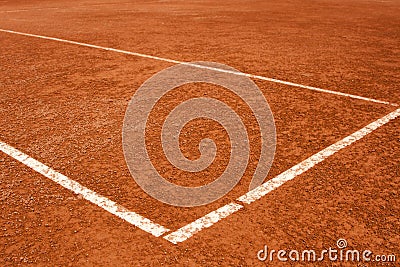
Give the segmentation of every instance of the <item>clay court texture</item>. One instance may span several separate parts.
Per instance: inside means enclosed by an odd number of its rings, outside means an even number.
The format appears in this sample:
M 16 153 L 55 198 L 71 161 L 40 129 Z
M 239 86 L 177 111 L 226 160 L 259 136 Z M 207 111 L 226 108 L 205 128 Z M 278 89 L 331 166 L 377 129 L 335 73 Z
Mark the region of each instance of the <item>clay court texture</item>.
M 396 266 L 400 259 L 400 8 L 400 1 L 347 0 L 219 1 L 126 1 L 108 0 L 44 1 L 1 0 L 0 8 L 0 266 L 24 265 L 55 266 Z M 248 165 L 238 185 L 225 196 L 210 204 L 196 207 L 178 207 L 162 203 L 144 192 L 130 174 L 123 154 L 122 127 L 128 103 L 142 84 L 159 71 L 176 64 L 194 61 L 218 62 L 235 68 L 256 83 L 271 108 L 276 126 L 276 152 L 272 166 L 262 185 L 249 193 L 249 183 L 260 160 L 259 131 L 253 116 L 237 96 L 222 87 L 208 84 L 188 84 L 175 89 L 163 97 L 150 115 L 146 128 L 146 147 L 153 164 L 166 180 L 182 186 L 200 186 L 212 182 L 223 172 L 230 158 L 229 139 L 223 127 L 211 120 L 202 118 L 190 122 L 181 130 L 180 147 L 187 159 L 196 160 L 199 156 L 198 143 L 204 138 L 214 139 L 219 152 L 210 167 L 197 174 L 177 170 L 163 154 L 160 136 L 163 121 L 174 106 L 190 98 L 211 97 L 224 102 L 243 117 L 248 131 L 251 149 Z M 267 245 L 270 250 L 320 250 L 337 247 L 339 238 L 347 241 L 347 249 L 370 250 L 376 255 L 396 255 L 397 260 L 383 263 L 372 257 L 370 262 L 322 260 L 316 262 L 289 260 L 261 261 L 256 255 Z

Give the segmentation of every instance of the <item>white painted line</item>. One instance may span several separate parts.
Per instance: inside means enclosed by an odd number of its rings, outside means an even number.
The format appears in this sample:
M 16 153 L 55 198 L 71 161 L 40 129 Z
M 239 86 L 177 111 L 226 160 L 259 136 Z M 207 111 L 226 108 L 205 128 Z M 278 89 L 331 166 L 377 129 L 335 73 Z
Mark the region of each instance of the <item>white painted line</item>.
M 310 169 L 342 149 L 361 139 L 373 131 L 384 125 L 390 121 L 400 116 L 400 109 L 398 109 L 371 123 L 363 128 L 328 147 L 317 153 L 286 171 L 237 199 L 237 200 L 247 204 L 254 202 L 285 183 L 291 180 Z M 244 207 L 243 206 L 235 203 L 231 203 L 220 208 L 173 232 L 163 237 L 174 244 L 182 242 L 204 229 L 210 227 L 222 219 L 227 217 L 232 214 Z
M 102 196 L 61 174 L 47 166 L 32 158 L 20 151 L 12 147 L 5 143 L 0 141 L 0 151 L 1 151 L 39 173 L 64 187 L 65 188 L 74 192 L 75 193 L 80 195 L 87 200 L 109 212 L 145 231 L 157 237 L 161 236 L 170 230 L 134 212 L 130 211 L 107 198 Z
M 85 187 L 32 158 L 18 150 L 0 141 L 0 150 L 10 156 L 41 174 L 77 194 L 81 195 L 86 199 L 113 214 L 151 234 L 158 237 L 170 231 L 170 230 L 145 218 L 138 214 L 129 210 Z M 238 198 L 237 200 L 247 204 L 250 204 L 278 188 L 288 181 L 289 181 L 300 175 L 339 151 L 359 140 L 380 127 L 400 116 L 400 109 L 398 109 L 371 123 L 354 133 L 317 153 L 286 171 L 253 190 Z M 234 203 L 230 203 L 165 236 L 164 238 L 174 244 L 182 242 L 204 229 L 209 227 L 239 210 L 244 206 Z
M 398 104 L 380 100 L 350 94 L 337 91 L 328 90 L 310 86 L 298 84 L 290 82 L 278 80 L 276 79 L 253 75 L 248 76 L 257 79 L 268 81 L 276 83 L 284 84 L 290 86 L 306 89 L 307 89 L 324 93 L 332 94 L 345 97 L 372 102 L 382 104 L 395 106 L 399 106 Z
M 68 40 L 58 38 L 39 35 L 26 33 L 4 29 L 0 29 L 0 33 L 1 32 L 16 34 L 26 36 L 61 42 L 71 44 L 114 52 L 145 58 L 176 64 L 184 64 L 199 68 L 203 68 L 220 72 L 230 73 L 236 75 L 244 76 L 265 81 L 296 87 L 310 90 L 325 93 L 357 99 L 381 104 L 397 106 L 399 105 L 385 101 L 364 97 L 341 92 L 318 88 L 316 87 L 308 86 L 281 80 L 250 74 L 219 69 L 181 61 L 148 55 L 140 53 L 133 52 L 112 48 L 95 45 L 84 43 Z
M 140 57 L 152 59 L 160 61 L 163 61 L 175 64 L 180 64 L 181 62 L 179 61 L 168 59 L 158 57 L 139 53 L 126 51 L 117 49 L 100 46 L 89 44 L 72 41 L 68 40 L 51 37 L 44 36 L 32 34 L 19 32 L 15 31 L 0 29 L 0 32 L 3 32 L 15 34 L 31 37 L 55 41 L 72 44 L 87 47 L 103 50 L 109 51 L 126 54 L 135 56 Z
M 25 12 L 34 11 L 51 10 L 58 10 L 61 8 L 55 7 L 49 7 L 45 8 L 39 8 L 25 9 L 9 10 L 4 10 L 0 11 L 0 13 L 12 13 Z
M 235 203 L 230 203 L 204 216 L 189 224 L 184 226 L 176 231 L 169 234 L 163 238 L 167 240 L 174 244 L 176 244 L 184 241 L 191 237 L 198 232 L 206 228 L 210 227 L 222 219 L 227 217 L 232 214 L 244 207 L 243 206 Z
M 92 7 L 107 7 L 114 5 L 119 5 L 117 6 L 132 4 L 131 2 L 127 3 L 113 3 L 95 4 L 81 5 L 75 6 L 77 5 L 72 6 L 56 7 L 52 7 L 32 8 L 19 9 L 11 10 L 0 10 L 0 13 L 12 13 L 25 12 L 34 11 L 53 10 L 64 10 L 79 9 L 83 9 L 87 11 Z M 1 4 L 3 2 L 1 1 L 0 1 Z
M 21 9 L 19 10 L 8 10 L 0 11 L 0 13 L 13 13 L 22 12 L 26 12 L 30 10 L 25 9 Z
M 384 125 L 390 121 L 400 116 L 400 108 L 373 122 L 361 129 L 330 146 L 315 154 L 272 179 L 242 196 L 236 200 L 249 204 L 257 200 L 291 180 L 300 175 L 339 151 L 364 137 L 373 131 Z

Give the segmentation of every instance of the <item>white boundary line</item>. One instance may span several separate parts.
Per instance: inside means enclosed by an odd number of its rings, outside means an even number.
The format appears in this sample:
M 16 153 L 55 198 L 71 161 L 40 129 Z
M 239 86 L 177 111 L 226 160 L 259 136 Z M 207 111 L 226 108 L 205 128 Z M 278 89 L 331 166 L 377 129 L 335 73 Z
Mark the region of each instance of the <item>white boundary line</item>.
M 341 92 L 318 88 L 280 80 L 251 74 L 220 69 L 176 60 L 165 58 L 134 52 L 127 51 L 113 48 L 106 47 L 90 44 L 73 41 L 64 39 L 39 35 L 26 33 L 4 29 L 0 29 L 0 32 L 8 33 L 37 38 L 61 42 L 76 45 L 98 49 L 120 53 L 145 58 L 166 62 L 176 64 L 183 64 L 188 65 L 199 68 L 203 68 L 220 72 L 224 72 L 229 73 L 236 75 L 244 76 L 265 81 L 301 88 L 324 93 L 327 93 L 340 96 L 382 104 L 396 106 L 399 104 L 392 103 L 385 101 L 364 97 Z
M 243 206 L 235 203 L 230 203 L 200 218 L 193 222 L 186 225 L 174 232 L 165 236 L 164 238 L 174 244 L 176 244 L 185 241 L 196 233 L 206 228 L 210 227 L 222 219 L 227 217 L 232 214 L 244 207 Z
M 157 237 L 161 236 L 170 231 L 169 229 L 165 228 L 134 212 L 129 211 L 125 208 L 87 188 L 48 167 L 18 150 L 0 141 L 0 150 L 29 167 L 66 188 L 76 193 L 81 195 L 86 199 L 102 208 L 136 226 L 145 231 Z M 394 111 L 330 146 L 317 153 L 255 189 L 238 198 L 237 200 L 244 203 L 249 204 L 259 199 L 280 186 L 305 172 L 332 155 L 367 135 L 392 120 L 400 116 L 400 108 Z M 0 31 L 33 37 L 51 40 L 126 54 L 168 62 L 178 64 L 183 64 L 190 65 L 194 67 L 210 69 L 217 71 L 230 73 L 282 84 L 343 96 L 383 104 L 398 105 L 384 101 L 333 91 L 293 83 L 246 73 L 228 71 L 195 64 L 127 51 L 55 38 L 0 29 Z M 175 245 L 186 240 L 203 229 L 210 227 L 217 222 L 243 208 L 243 206 L 235 203 L 230 203 L 163 237 Z
M 19 10 L 8 10 L 0 11 L 0 13 L 13 13 L 22 12 L 26 12 L 30 10 L 26 9 L 21 9 Z
M 70 190 L 109 212 L 119 217 L 145 231 L 157 237 L 159 237 L 170 231 L 170 230 L 134 212 L 130 211 L 105 197 L 100 195 L 63 175 L 5 143 L 0 141 L 0 150 L 20 162 L 39 173 L 59 184 L 65 188 Z M 278 188 L 287 182 L 302 174 L 324 160 L 341 150 L 364 137 L 375 130 L 400 116 L 400 108 L 369 124 L 361 129 L 317 153 L 260 186 L 240 197 L 236 200 L 248 204 L 250 204 Z M 173 244 L 177 244 L 186 240 L 195 234 L 206 228 L 210 227 L 221 220 L 240 210 L 244 206 L 234 203 L 230 203 L 196 220 L 163 237 Z
M 363 128 L 328 147 L 315 154 L 265 183 L 242 196 L 236 200 L 249 204 L 265 195 L 289 181 L 300 175 L 339 151 L 364 137 L 373 131 L 384 125 L 390 121 L 400 116 L 400 109 L 398 109 L 385 116 L 369 124 Z
M 161 236 L 170 230 L 136 213 L 131 211 L 105 197 L 100 195 L 63 175 L 59 173 L 47 166 L 32 158 L 20 151 L 12 147 L 5 143 L 0 141 L 0 150 L 11 157 L 44 176 L 59 184 L 65 188 L 75 193 L 80 195 L 87 200 L 109 212 L 147 232 L 157 237 Z
M 0 13 L 12 13 L 25 12 L 34 11 L 51 10 L 58 10 L 61 8 L 55 7 L 49 7 L 47 8 L 40 8 L 24 9 L 8 10 L 0 10 Z
M 74 9 L 85 9 L 85 11 L 87 11 L 91 8 L 96 7 L 100 7 L 112 5 L 119 5 L 124 4 L 122 5 L 130 4 L 132 3 L 109 3 L 107 4 L 100 4 L 86 5 L 74 6 L 54 7 L 31 8 L 22 9 L 6 10 L 0 10 L 0 13 L 10 13 L 29 12 L 41 11 L 54 10 L 62 10 L 62 11 Z
M 398 109 L 369 124 L 361 129 L 319 152 L 272 179 L 260 186 L 240 197 L 237 200 L 244 203 L 249 204 L 257 200 L 291 180 L 300 175 L 339 151 L 364 137 L 370 133 L 394 119 L 400 116 L 400 109 Z M 195 221 L 163 237 L 174 244 L 184 241 L 205 228 L 211 227 L 214 224 L 222 219 L 227 217 L 243 207 L 242 205 L 231 203 L 198 219 Z

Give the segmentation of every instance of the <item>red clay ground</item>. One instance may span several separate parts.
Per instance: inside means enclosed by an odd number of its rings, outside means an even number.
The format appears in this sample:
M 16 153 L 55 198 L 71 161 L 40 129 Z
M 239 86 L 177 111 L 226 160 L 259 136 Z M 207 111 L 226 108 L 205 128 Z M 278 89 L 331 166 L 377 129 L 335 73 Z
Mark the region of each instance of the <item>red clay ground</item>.
M 177 246 L 134 227 L 64 189 L 5 155 L 0 157 L 1 197 L 1 266 L 33 263 L 40 265 L 113 265 L 249 266 L 266 265 L 257 260 L 257 253 L 265 244 L 274 249 L 320 249 L 334 247 L 337 239 L 345 237 L 352 249 L 369 249 L 377 253 L 400 255 L 400 215 L 399 124 L 398 118 L 255 203 Z M 395 2 L 359 1 L 287 1 L 276 3 L 229 1 L 222 3 L 173 1 L 132 3 L 103 1 L 66 1 L 0 2 L 0 28 L 68 39 L 180 60 L 206 60 L 228 64 L 242 71 L 399 103 L 399 24 L 400 4 Z M 136 184 L 128 172 L 122 153 L 121 130 L 125 108 L 136 89 L 150 76 L 170 65 L 162 62 L 12 34 L 0 33 L 0 139 L 97 192 L 140 214 L 172 229 L 176 229 L 231 201 L 245 192 L 256 162 L 252 162 L 242 182 L 226 197 L 210 205 L 196 208 L 178 208 L 163 204 L 146 195 Z M 269 179 L 395 109 L 391 106 L 356 100 L 265 82 L 256 81 L 271 106 L 277 125 L 277 151 Z M 190 86 L 181 90 L 193 95 L 200 87 Z M 157 164 L 167 166 L 161 159 Z

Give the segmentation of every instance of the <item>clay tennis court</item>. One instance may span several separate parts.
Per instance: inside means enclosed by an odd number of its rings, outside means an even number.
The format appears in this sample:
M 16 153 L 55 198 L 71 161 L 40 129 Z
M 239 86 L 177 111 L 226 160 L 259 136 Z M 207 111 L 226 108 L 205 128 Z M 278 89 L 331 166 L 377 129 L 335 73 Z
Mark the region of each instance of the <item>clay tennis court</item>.
M 114 0 L 36 1 L 7 0 L 0 2 L 0 201 L 0 265 L 85 266 L 397 266 L 400 256 L 400 108 L 400 2 L 364 0 L 305 1 L 297 0 L 273 1 L 118 1 Z M 176 171 L 163 154 L 160 142 L 160 126 L 172 107 L 188 99 L 203 96 L 220 99 L 247 119 L 252 154 L 242 179 L 231 192 L 211 204 L 185 208 L 164 204 L 145 193 L 132 178 L 124 158 L 122 139 L 122 127 L 128 103 L 142 84 L 159 71 L 181 62 L 208 61 L 226 64 L 250 76 L 259 88 L 270 106 L 276 124 L 276 151 L 274 161 L 264 184 L 255 191 L 248 192 L 249 183 L 259 161 L 258 132 L 252 115 L 235 95 L 221 87 L 207 84 L 190 84 L 175 89 L 161 101 L 150 117 L 146 130 L 146 144 L 153 163 L 166 180 L 183 186 L 200 186 L 211 182 L 223 172 L 229 158 L 229 139 L 222 126 L 203 118 L 192 122 L 181 131 L 180 147 L 186 158 L 193 160 L 199 157 L 198 143 L 204 138 L 214 139 L 219 153 L 211 166 L 199 175 Z M 267 245 L 270 250 L 321 250 L 336 247 L 339 239 L 347 240 L 347 249 L 370 250 L 375 255 L 396 255 L 396 261 L 349 262 L 325 259 L 319 262 L 295 261 L 280 261 L 275 254 L 273 261 L 260 261 L 256 255 Z

